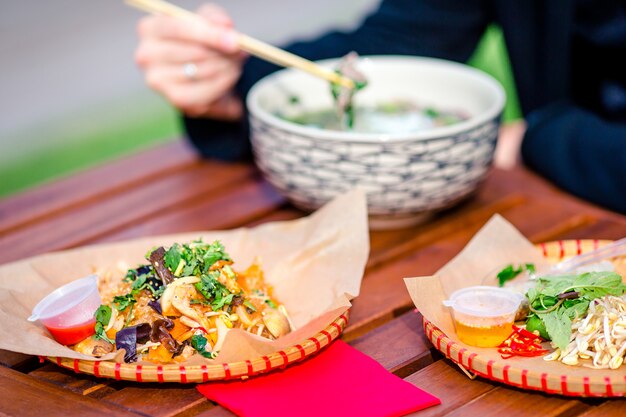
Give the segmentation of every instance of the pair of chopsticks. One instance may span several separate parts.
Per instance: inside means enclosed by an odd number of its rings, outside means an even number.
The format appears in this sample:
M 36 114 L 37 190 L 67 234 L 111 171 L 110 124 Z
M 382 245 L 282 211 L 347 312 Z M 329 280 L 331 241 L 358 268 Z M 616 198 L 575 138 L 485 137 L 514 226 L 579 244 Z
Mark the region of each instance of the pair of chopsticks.
M 353 89 L 355 85 L 354 81 L 316 63 L 251 37 L 244 34 L 239 34 L 238 39 L 238 44 L 241 49 L 255 56 L 278 65 L 286 67 L 293 67 L 307 72 L 313 75 L 342 86 Z M 180 7 L 163 0 L 126 0 L 127 4 L 138 9 L 155 14 L 161 14 L 183 19 L 197 18 L 198 15 Z

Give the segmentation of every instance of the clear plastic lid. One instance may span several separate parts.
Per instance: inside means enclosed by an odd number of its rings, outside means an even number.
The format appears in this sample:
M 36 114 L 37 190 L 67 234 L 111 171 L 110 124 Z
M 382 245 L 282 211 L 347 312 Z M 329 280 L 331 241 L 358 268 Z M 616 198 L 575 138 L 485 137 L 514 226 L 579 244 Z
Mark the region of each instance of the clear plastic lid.
M 509 314 L 516 312 L 524 296 L 503 288 L 488 286 L 474 286 L 461 289 L 452 293 L 449 300 L 444 300 L 443 304 L 448 307 L 452 307 L 456 311 L 465 314 L 480 317 L 494 317 Z
M 57 289 L 41 300 L 34 308 L 31 316 L 27 319 L 32 322 L 39 320 L 44 322 L 52 320 L 67 324 L 75 322 L 79 323 L 88 318 L 88 315 L 92 315 L 101 303 L 101 299 L 98 291 L 97 282 L 97 275 L 92 275 L 73 281 Z

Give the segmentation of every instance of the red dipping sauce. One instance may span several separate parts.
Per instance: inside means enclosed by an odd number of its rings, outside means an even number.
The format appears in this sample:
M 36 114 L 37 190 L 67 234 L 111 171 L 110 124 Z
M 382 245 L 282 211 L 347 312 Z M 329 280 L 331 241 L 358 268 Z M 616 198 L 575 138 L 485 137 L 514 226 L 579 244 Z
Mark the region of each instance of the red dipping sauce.
M 94 317 L 92 319 L 85 323 L 69 327 L 58 327 L 46 326 L 49 332 L 51 333 L 55 340 L 64 345 L 72 345 L 77 343 L 94 334 L 95 334 L 94 326 L 96 322 Z

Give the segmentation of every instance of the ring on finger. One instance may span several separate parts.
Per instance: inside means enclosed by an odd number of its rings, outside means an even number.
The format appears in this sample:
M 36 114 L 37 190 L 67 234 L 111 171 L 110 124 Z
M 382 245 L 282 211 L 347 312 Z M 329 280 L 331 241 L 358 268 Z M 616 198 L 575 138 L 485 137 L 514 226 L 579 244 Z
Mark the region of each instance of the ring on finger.
M 197 78 L 198 71 L 198 67 L 195 63 L 191 62 L 190 62 L 183 64 L 183 73 L 186 79 L 190 81 L 195 81 Z

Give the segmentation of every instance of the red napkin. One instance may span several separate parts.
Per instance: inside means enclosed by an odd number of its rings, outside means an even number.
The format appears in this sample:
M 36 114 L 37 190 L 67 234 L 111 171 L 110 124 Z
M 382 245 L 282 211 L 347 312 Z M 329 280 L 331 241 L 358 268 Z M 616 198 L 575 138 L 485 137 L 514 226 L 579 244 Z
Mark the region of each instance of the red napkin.
M 336 341 L 324 351 L 312 358 L 278 371 L 241 381 L 215 382 L 199 385 L 198 390 L 209 399 L 218 403 L 240 416 L 250 417 L 267 416 L 313 416 L 317 417 L 330 415 L 345 416 L 400 416 L 442 403 L 439 399 L 388 372 L 376 361 L 341 341 Z

